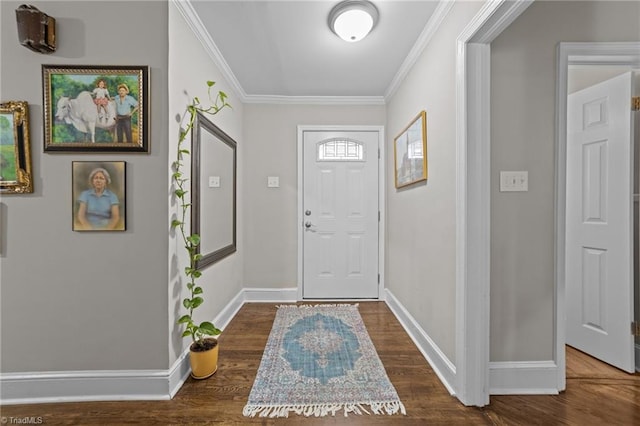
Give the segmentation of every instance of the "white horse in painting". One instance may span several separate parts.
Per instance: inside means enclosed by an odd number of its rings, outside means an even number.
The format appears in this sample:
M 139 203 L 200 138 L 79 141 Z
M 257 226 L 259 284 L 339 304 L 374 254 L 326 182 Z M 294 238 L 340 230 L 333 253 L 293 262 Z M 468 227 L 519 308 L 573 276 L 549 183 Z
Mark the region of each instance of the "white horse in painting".
M 107 114 L 99 114 L 96 106 L 90 93 L 84 90 L 74 99 L 62 96 L 58 101 L 55 116 L 57 120 L 62 120 L 68 124 L 72 124 L 78 131 L 90 135 L 92 143 L 95 143 L 95 127 L 112 130 L 116 123 L 116 115 L 114 101 L 110 101 L 107 106 Z

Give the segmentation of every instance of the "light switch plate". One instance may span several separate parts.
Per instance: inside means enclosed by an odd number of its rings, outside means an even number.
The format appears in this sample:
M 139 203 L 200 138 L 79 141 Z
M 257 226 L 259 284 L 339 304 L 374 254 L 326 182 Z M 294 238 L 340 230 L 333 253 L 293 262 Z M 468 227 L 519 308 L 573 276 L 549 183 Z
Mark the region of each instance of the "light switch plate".
M 500 192 L 524 192 L 528 191 L 528 171 L 500 171 Z
M 215 188 L 220 187 L 220 176 L 209 176 L 209 187 L 211 188 Z
M 271 188 L 274 188 L 279 187 L 279 177 L 275 176 L 268 176 L 267 182 L 267 186 Z

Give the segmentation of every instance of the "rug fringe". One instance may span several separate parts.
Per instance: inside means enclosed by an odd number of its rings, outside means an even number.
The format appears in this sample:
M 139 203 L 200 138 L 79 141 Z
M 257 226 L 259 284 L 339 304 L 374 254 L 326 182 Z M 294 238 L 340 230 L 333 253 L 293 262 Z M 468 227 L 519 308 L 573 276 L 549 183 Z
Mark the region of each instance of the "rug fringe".
M 288 417 L 290 412 L 309 417 L 322 417 L 330 414 L 334 417 L 337 411 L 343 410 L 345 418 L 350 412 L 357 415 L 368 414 L 372 414 L 364 407 L 368 405 L 373 415 L 379 415 L 384 414 L 391 415 L 400 413 L 406 415 L 405 407 L 401 401 L 387 401 L 383 402 L 357 403 L 329 404 L 301 405 L 255 405 L 247 404 L 243 410 L 243 415 L 247 417 L 255 417 L 255 416 L 272 418 L 281 417 Z

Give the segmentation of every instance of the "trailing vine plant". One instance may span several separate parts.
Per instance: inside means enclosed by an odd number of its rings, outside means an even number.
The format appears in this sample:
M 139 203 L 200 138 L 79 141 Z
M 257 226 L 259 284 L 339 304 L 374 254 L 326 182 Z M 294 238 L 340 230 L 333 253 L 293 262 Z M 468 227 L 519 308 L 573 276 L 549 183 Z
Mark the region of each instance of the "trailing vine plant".
M 192 205 L 187 197 L 188 192 L 187 188 L 189 180 L 183 173 L 184 157 L 190 155 L 190 150 L 183 145 L 193 128 L 198 112 L 214 116 L 226 107 L 232 107 L 226 102 L 227 96 L 223 91 L 218 91 L 214 100 L 211 93 L 215 82 L 207 81 L 208 90 L 209 106 L 202 105 L 196 96 L 187 107 L 180 123 L 180 131 L 176 155 L 176 159 L 172 164 L 172 181 L 174 185 L 174 193 L 179 205 L 178 218 L 173 219 L 171 225 L 172 229 L 177 230 L 188 256 L 189 264 L 184 270 L 190 295 L 184 299 L 182 304 L 188 313 L 180 317 L 176 323 L 185 325 L 182 337 L 191 337 L 192 341 L 191 350 L 207 350 L 207 336 L 218 336 L 221 332 L 212 322 L 206 321 L 197 324 L 193 318 L 194 310 L 204 302 L 202 286 L 197 285 L 197 279 L 201 277 L 201 272 L 196 267 L 196 263 L 202 256 L 197 250 L 201 239 L 199 234 L 187 232 L 186 221 Z

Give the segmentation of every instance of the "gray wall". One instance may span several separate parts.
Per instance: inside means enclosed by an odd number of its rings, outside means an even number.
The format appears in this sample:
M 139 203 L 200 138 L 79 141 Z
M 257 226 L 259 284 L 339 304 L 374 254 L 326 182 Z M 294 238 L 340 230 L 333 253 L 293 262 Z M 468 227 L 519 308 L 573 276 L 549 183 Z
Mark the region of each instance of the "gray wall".
M 640 40 L 640 2 L 554 2 L 540 1 L 533 4 L 491 44 L 491 129 L 491 179 L 491 361 L 525 361 L 553 359 L 554 311 L 554 156 L 556 49 L 558 43 L 564 41 L 578 42 L 635 41 Z M 529 170 L 529 191 L 521 193 L 499 193 L 499 170 Z
M 34 4 L 58 20 L 59 51 L 48 55 L 34 53 L 17 44 L 14 10 L 22 3 L 2 1 L 0 5 L 0 100 L 27 100 L 31 107 L 31 139 L 36 193 L 2 197 L 2 251 L 0 265 L 1 372 L 92 370 L 167 369 L 186 346 L 174 322 L 180 311 L 179 273 L 182 262 L 175 239 L 166 237 L 173 206 L 169 192 L 169 150 L 178 125 L 172 121 L 189 95 L 203 96 L 199 88 L 205 79 L 217 80 L 223 90 L 230 91 L 173 9 L 163 1 L 117 2 L 42 2 Z M 216 117 L 216 122 L 239 143 L 239 252 L 208 269 L 203 280 L 215 288 L 202 313 L 210 319 L 243 287 L 291 287 L 296 285 L 296 124 L 386 124 L 387 182 L 393 182 L 393 137 L 422 109 L 427 110 L 429 182 L 401 191 L 387 186 L 387 286 L 454 363 L 455 279 L 455 38 L 483 4 L 479 2 L 458 2 L 387 106 L 358 107 L 243 105 L 233 98 L 234 111 Z M 558 41 L 638 41 L 639 2 L 536 2 L 492 44 L 492 178 L 501 170 L 529 170 L 530 192 L 508 196 L 497 192 L 497 179 L 492 184 L 491 361 L 545 360 L 553 358 L 553 146 L 555 71 L 555 51 Z M 41 64 L 138 64 L 151 66 L 151 154 L 43 154 L 41 68 Z M 122 233 L 79 233 L 71 231 L 71 162 L 75 160 L 127 160 L 127 231 Z M 280 189 L 266 188 L 268 175 L 280 176 Z M 135 34 L 116 35 L 115 27 L 131 27 Z
M 387 235 L 387 252 L 386 285 L 439 347 L 451 362 L 455 363 L 455 295 L 456 175 L 456 142 L 455 83 L 456 39 L 467 24 L 482 6 L 483 2 L 456 2 L 446 18 L 388 105 L 387 114 Z M 423 108 L 427 114 L 427 130 L 428 182 L 398 190 L 394 188 L 393 139 Z
M 221 73 L 173 3 L 169 4 L 169 107 L 168 117 L 172 117 L 168 124 L 169 143 L 170 150 L 168 159 L 165 158 L 166 171 L 174 161 L 180 126 L 175 118 L 184 115 L 186 106 L 194 97 L 198 97 L 203 105 L 209 105 L 206 82 L 215 81 L 213 95 L 219 90 L 226 92 L 233 109 L 224 109 L 218 115 L 208 117 L 211 121 L 237 142 L 237 176 L 237 251 L 224 259 L 202 270 L 202 275 L 198 282 L 204 290 L 203 297 L 205 301 L 194 314 L 196 322 L 211 320 L 242 290 L 244 257 L 243 240 L 244 231 L 243 216 L 243 197 L 244 187 L 242 175 L 246 145 L 243 135 L 243 125 L 244 107 L 237 97 L 230 91 L 231 86 L 224 80 Z M 170 331 L 169 351 L 171 365 L 186 350 L 191 340 L 180 337 L 183 329 L 176 325 L 176 320 L 186 313 L 181 301 L 189 295 L 184 286 L 184 267 L 188 265 L 188 259 L 184 252 L 183 245 L 173 232 L 169 236 L 168 261 L 169 274 L 168 301 L 169 317 L 167 326 Z M 164 200 L 169 203 L 169 211 L 165 218 L 167 224 L 178 214 L 178 208 L 173 197 Z M 168 173 L 163 180 L 167 185 L 162 187 L 162 195 L 168 195 L 163 191 L 171 185 Z M 209 212 L 203 212 L 202 221 L 213 218 Z M 190 140 L 184 146 L 191 147 Z M 185 161 L 190 162 L 191 158 L 187 157 Z M 183 170 L 188 174 L 188 168 Z
M 244 196 L 245 252 L 244 282 L 246 287 L 263 288 L 297 287 L 297 125 L 385 125 L 385 106 L 274 105 L 248 104 L 245 108 L 245 139 L 247 146 L 243 173 L 246 189 Z M 267 188 L 267 176 L 280 176 L 280 188 Z
M 167 275 L 168 227 L 167 186 L 167 23 L 168 9 L 165 1 L 134 1 L 125 3 L 57 1 L 35 2 L 34 6 L 57 19 L 58 51 L 47 55 L 35 53 L 18 44 L 14 10 L 22 3 L 1 1 L 0 45 L 1 65 L 0 97 L 2 101 L 23 100 L 30 104 L 30 124 L 35 194 L 2 196 L 2 253 L 0 259 L 2 372 L 92 370 L 166 369 L 168 365 L 168 342 Z M 109 153 L 105 154 L 43 153 L 41 64 L 116 65 L 148 65 L 150 69 L 150 154 Z M 127 162 L 127 232 L 99 233 L 72 232 L 71 163 L 75 160 L 123 160 Z

